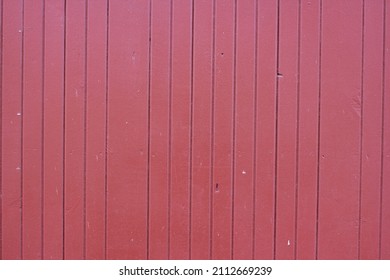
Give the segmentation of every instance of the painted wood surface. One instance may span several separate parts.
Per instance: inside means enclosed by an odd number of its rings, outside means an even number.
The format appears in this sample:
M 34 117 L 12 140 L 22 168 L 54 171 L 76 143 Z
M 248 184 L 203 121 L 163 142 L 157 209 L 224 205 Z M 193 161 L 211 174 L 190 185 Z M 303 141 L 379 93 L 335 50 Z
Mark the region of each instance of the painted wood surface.
M 71 0 L 0 0 L 1 161 L 0 210 L 0 259 L 390 259 L 390 24 L 390 2 L 386 0 L 290 0 Z

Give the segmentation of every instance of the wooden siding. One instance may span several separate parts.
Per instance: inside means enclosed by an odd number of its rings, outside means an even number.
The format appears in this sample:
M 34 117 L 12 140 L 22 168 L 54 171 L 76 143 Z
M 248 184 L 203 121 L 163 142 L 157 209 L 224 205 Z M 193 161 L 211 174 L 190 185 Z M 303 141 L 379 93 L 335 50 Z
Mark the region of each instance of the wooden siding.
M 390 259 L 390 2 L 385 0 L 18 0 L 0 0 L 1 52 L 0 59 L 1 116 L 0 259 Z

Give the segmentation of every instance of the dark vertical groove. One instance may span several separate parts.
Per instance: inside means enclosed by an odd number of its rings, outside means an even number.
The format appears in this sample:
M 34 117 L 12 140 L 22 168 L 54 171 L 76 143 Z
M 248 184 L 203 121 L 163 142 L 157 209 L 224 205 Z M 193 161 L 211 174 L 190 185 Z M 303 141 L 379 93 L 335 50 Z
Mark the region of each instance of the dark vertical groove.
M 67 19 L 67 0 L 64 0 L 64 43 L 63 41 L 64 47 L 64 52 L 63 57 L 64 61 L 63 70 L 63 79 L 64 77 L 63 84 L 63 167 L 63 198 L 62 196 L 63 202 L 63 229 L 62 227 L 63 233 L 63 259 L 65 259 L 65 197 L 66 193 L 65 186 L 65 157 L 66 153 L 65 144 L 65 130 L 66 126 L 65 122 L 66 112 L 65 113 L 66 107 L 66 51 Z
M 297 259 L 298 248 L 298 206 L 299 200 L 298 202 L 299 196 L 299 163 L 300 133 L 300 91 L 301 87 L 300 83 L 301 75 L 300 73 L 301 69 L 301 28 L 302 24 L 301 7 L 301 0 L 299 0 L 298 23 L 298 50 L 297 55 L 298 59 L 297 70 L 297 108 L 296 131 L 296 141 L 295 162 L 296 166 L 295 175 L 295 215 L 294 250 L 294 259 Z
M 360 168 L 359 177 L 359 192 L 358 203 L 359 207 L 358 214 L 359 225 L 358 226 L 358 245 L 357 243 L 358 251 L 358 259 L 362 258 L 361 257 L 361 233 L 362 211 L 362 181 L 363 163 L 362 159 L 363 141 L 363 130 L 364 120 L 363 122 L 364 116 L 364 107 L 363 109 L 364 103 L 364 59 L 365 41 L 364 43 L 365 38 L 364 34 L 365 26 L 365 2 L 366 1 L 362 0 L 362 27 L 361 25 L 362 31 L 362 41 L 361 48 L 362 46 L 361 55 L 361 94 L 360 98 L 361 102 L 360 115 L 360 149 L 359 170 Z
M 276 259 L 277 227 L 277 186 L 278 180 L 277 182 L 278 168 L 278 117 L 279 111 L 278 113 L 279 107 L 279 79 L 278 75 L 279 71 L 280 47 L 280 0 L 278 0 L 277 7 L 277 31 L 276 54 L 276 65 L 277 71 L 276 75 L 275 104 L 275 156 L 274 160 L 275 164 L 274 173 L 274 219 L 274 231 L 273 258 Z
M 23 240 L 24 230 L 24 208 L 23 210 L 24 204 L 24 182 L 23 178 L 24 168 L 24 159 L 23 161 L 24 154 L 23 150 L 24 142 L 24 89 L 24 66 L 25 44 L 25 4 L 24 0 L 22 0 L 22 40 L 21 63 L 21 165 L 20 169 L 21 173 L 20 175 L 21 183 L 21 202 L 20 206 L 21 214 L 20 220 L 21 224 L 21 259 L 25 258 L 23 255 L 24 251 L 23 248 L 24 244 Z
M 386 0 L 384 0 L 383 3 L 383 50 L 382 79 L 382 122 L 381 145 L 381 167 L 380 190 L 380 213 L 379 222 L 380 220 L 379 229 L 379 259 L 383 258 L 382 257 L 382 229 L 383 207 L 383 185 L 384 179 L 383 181 L 384 161 L 384 140 L 385 118 L 385 88 L 386 82 L 385 84 L 386 70 L 385 66 L 386 58 L 386 8 L 387 10 L 386 4 Z
M 2 108 L 3 90 L 2 92 L 3 80 L 3 26 L 4 22 L 3 17 L 4 16 L 3 9 L 4 8 L 3 1 L 1 0 L 1 10 L 0 19 L 1 23 L 0 30 L 0 134 L 0 188 L 0 260 L 4 259 L 3 258 L 2 249 L 3 248 L 2 243 L 2 232 L 3 234 L 2 227 L 2 215 L 3 211 L 2 206 L 3 206 L 2 199 L 3 186 L 2 185 L 2 138 L 3 133 L 2 126 L 3 119 Z
M 44 141 L 44 135 L 45 129 L 44 125 L 45 109 L 45 86 L 44 88 L 45 80 L 45 43 L 46 37 L 45 33 L 46 31 L 45 24 L 46 14 L 45 16 L 46 10 L 46 0 L 43 0 L 43 9 L 42 13 L 43 17 L 42 22 L 42 79 L 41 83 L 42 97 L 41 103 L 42 101 L 41 128 L 41 259 L 44 259 L 44 245 L 45 247 L 44 238 L 44 209 L 45 211 L 44 202 L 45 204 L 44 195 L 45 188 L 44 181 L 44 174 L 45 176 L 44 167 L 44 146 L 45 148 Z
M 318 259 L 319 249 L 319 244 L 318 246 L 319 238 L 319 225 L 320 203 L 320 162 L 321 156 L 320 158 L 321 137 L 320 139 L 321 133 L 321 99 L 322 87 L 321 89 L 322 81 L 322 72 L 321 74 L 322 66 L 322 16 L 323 18 L 322 11 L 322 0 L 320 0 L 320 4 L 319 31 L 319 63 L 318 67 L 319 71 L 318 78 L 319 76 L 318 99 L 318 105 L 317 138 L 318 145 L 317 154 L 317 198 L 316 205 L 317 203 L 316 212 L 316 239 L 315 258 Z
M 193 182 L 192 178 L 193 172 L 193 130 L 194 130 L 193 126 L 194 122 L 193 120 L 194 116 L 193 117 L 194 109 L 194 89 L 193 91 L 194 85 L 194 45 L 194 23 L 195 7 L 194 9 L 195 0 L 192 0 L 191 9 L 191 67 L 190 90 L 190 144 L 189 151 L 190 155 L 189 160 L 189 259 L 193 258 L 192 257 L 192 200 L 192 187 Z
M 252 203 L 253 211 L 252 216 L 253 214 L 252 221 L 252 259 L 255 259 L 255 248 L 256 242 L 255 238 L 256 234 L 256 191 L 257 157 L 257 119 L 258 115 L 257 108 L 257 104 L 258 96 L 257 98 L 258 90 L 257 76 L 258 74 L 258 1 L 255 0 L 255 27 L 254 42 L 255 46 L 254 59 L 254 103 L 254 107 L 253 137 L 253 182 Z
M 236 126 L 236 74 L 237 52 L 237 6 L 238 2 L 235 0 L 234 5 L 234 31 L 233 54 L 233 109 L 233 118 L 232 123 L 233 121 L 232 142 L 232 210 L 231 214 L 232 218 L 231 243 L 231 259 L 234 259 L 234 210 L 235 202 L 234 204 L 235 184 L 235 146 L 236 138 L 235 140 Z
M 108 236 L 107 232 L 108 228 L 108 213 L 107 215 L 108 203 L 107 199 L 108 193 L 108 105 L 109 97 L 108 99 L 109 89 L 108 85 L 109 77 L 109 0 L 107 0 L 106 26 L 106 70 L 105 77 L 106 75 L 105 93 L 106 97 L 105 102 L 105 168 L 105 177 L 104 181 L 105 193 L 105 210 L 104 208 L 105 216 L 105 235 L 104 246 L 105 258 L 106 260 L 108 255 L 107 250 Z
M 83 204 L 84 230 L 83 258 L 86 259 L 87 250 L 86 245 L 87 247 L 87 211 L 86 207 L 87 203 L 87 125 L 88 95 L 88 71 L 87 67 L 88 57 L 88 1 L 90 0 L 85 0 L 85 45 L 84 53 L 85 51 L 84 62 L 84 159 L 83 182 L 84 188 L 83 192 L 84 197 Z
M 215 123 L 215 54 L 216 34 L 215 29 L 216 5 L 216 1 L 214 0 L 212 2 L 212 70 L 211 77 L 212 81 L 211 104 L 211 134 L 210 144 L 211 150 L 210 167 L 211 165 L 210 172 L 210 201 L 209 210 L 210 212 L 209 217 L 210 221 L 209 242 L 210 240 L 209 247 L 209 259 L 212 259 L 213 247 L 213 229 L 214 219 L 213 215 L 214 195 L 214 145 Z
M 148 260 L 150 257 L 150 211 L 150 174 L 151 140 L 151 84 L 151 59 L 152 61 L 151 52 L 151 38 L 152 32 L 151 34 L 152 24 L 152 2 L 153 1 L 149 0 L 149 4 L 148 33 L 148 82 L 147 89 L 148 93 L 147 100 L 148 105 L 147 120 L 148 132 L 147 148 L 148 152 L 147 169 L 147 233 L 146 242 L 147 240 L 146 249 L 146 255 Z
M 171 194 L 172 174 L 171 176 L 172 170 L 172 113 L 172 61 L 173 63 L 172 57 L 173 35 L 173 0 L 170 0 L 170 17 L 169 52 L 169 130 L 169 144 L 168 151 L 169 155 L 168 166 L 168 221 L 168 259 L 170 259 L 171 236 Z

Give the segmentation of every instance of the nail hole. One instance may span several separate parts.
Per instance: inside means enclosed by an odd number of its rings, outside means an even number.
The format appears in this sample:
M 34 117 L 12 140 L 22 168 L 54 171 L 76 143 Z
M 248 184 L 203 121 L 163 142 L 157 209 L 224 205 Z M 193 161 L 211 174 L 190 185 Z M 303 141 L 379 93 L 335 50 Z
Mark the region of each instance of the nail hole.
M 217 182 L 215 189 L 216 192 L 219 192 L 219 184 Z

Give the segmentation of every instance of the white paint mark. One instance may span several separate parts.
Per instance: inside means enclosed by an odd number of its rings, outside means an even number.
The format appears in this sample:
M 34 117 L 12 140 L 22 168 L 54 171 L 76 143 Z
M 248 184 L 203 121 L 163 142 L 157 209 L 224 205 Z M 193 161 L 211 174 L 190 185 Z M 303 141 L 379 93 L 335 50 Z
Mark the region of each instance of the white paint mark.
M 21 167 L 16 167 L 16 170 L 21 170 Z
M 245 176 L 246 172 L 245 169 L 244 171 L 243 169 L 242 174 L 244 174 Z
M 290 246 L 291 245 L 290 240 L 288 240 L 287 245 Z
M 19 112 L 18 111 L 17 116 L 21 116 L 21 113 Z

